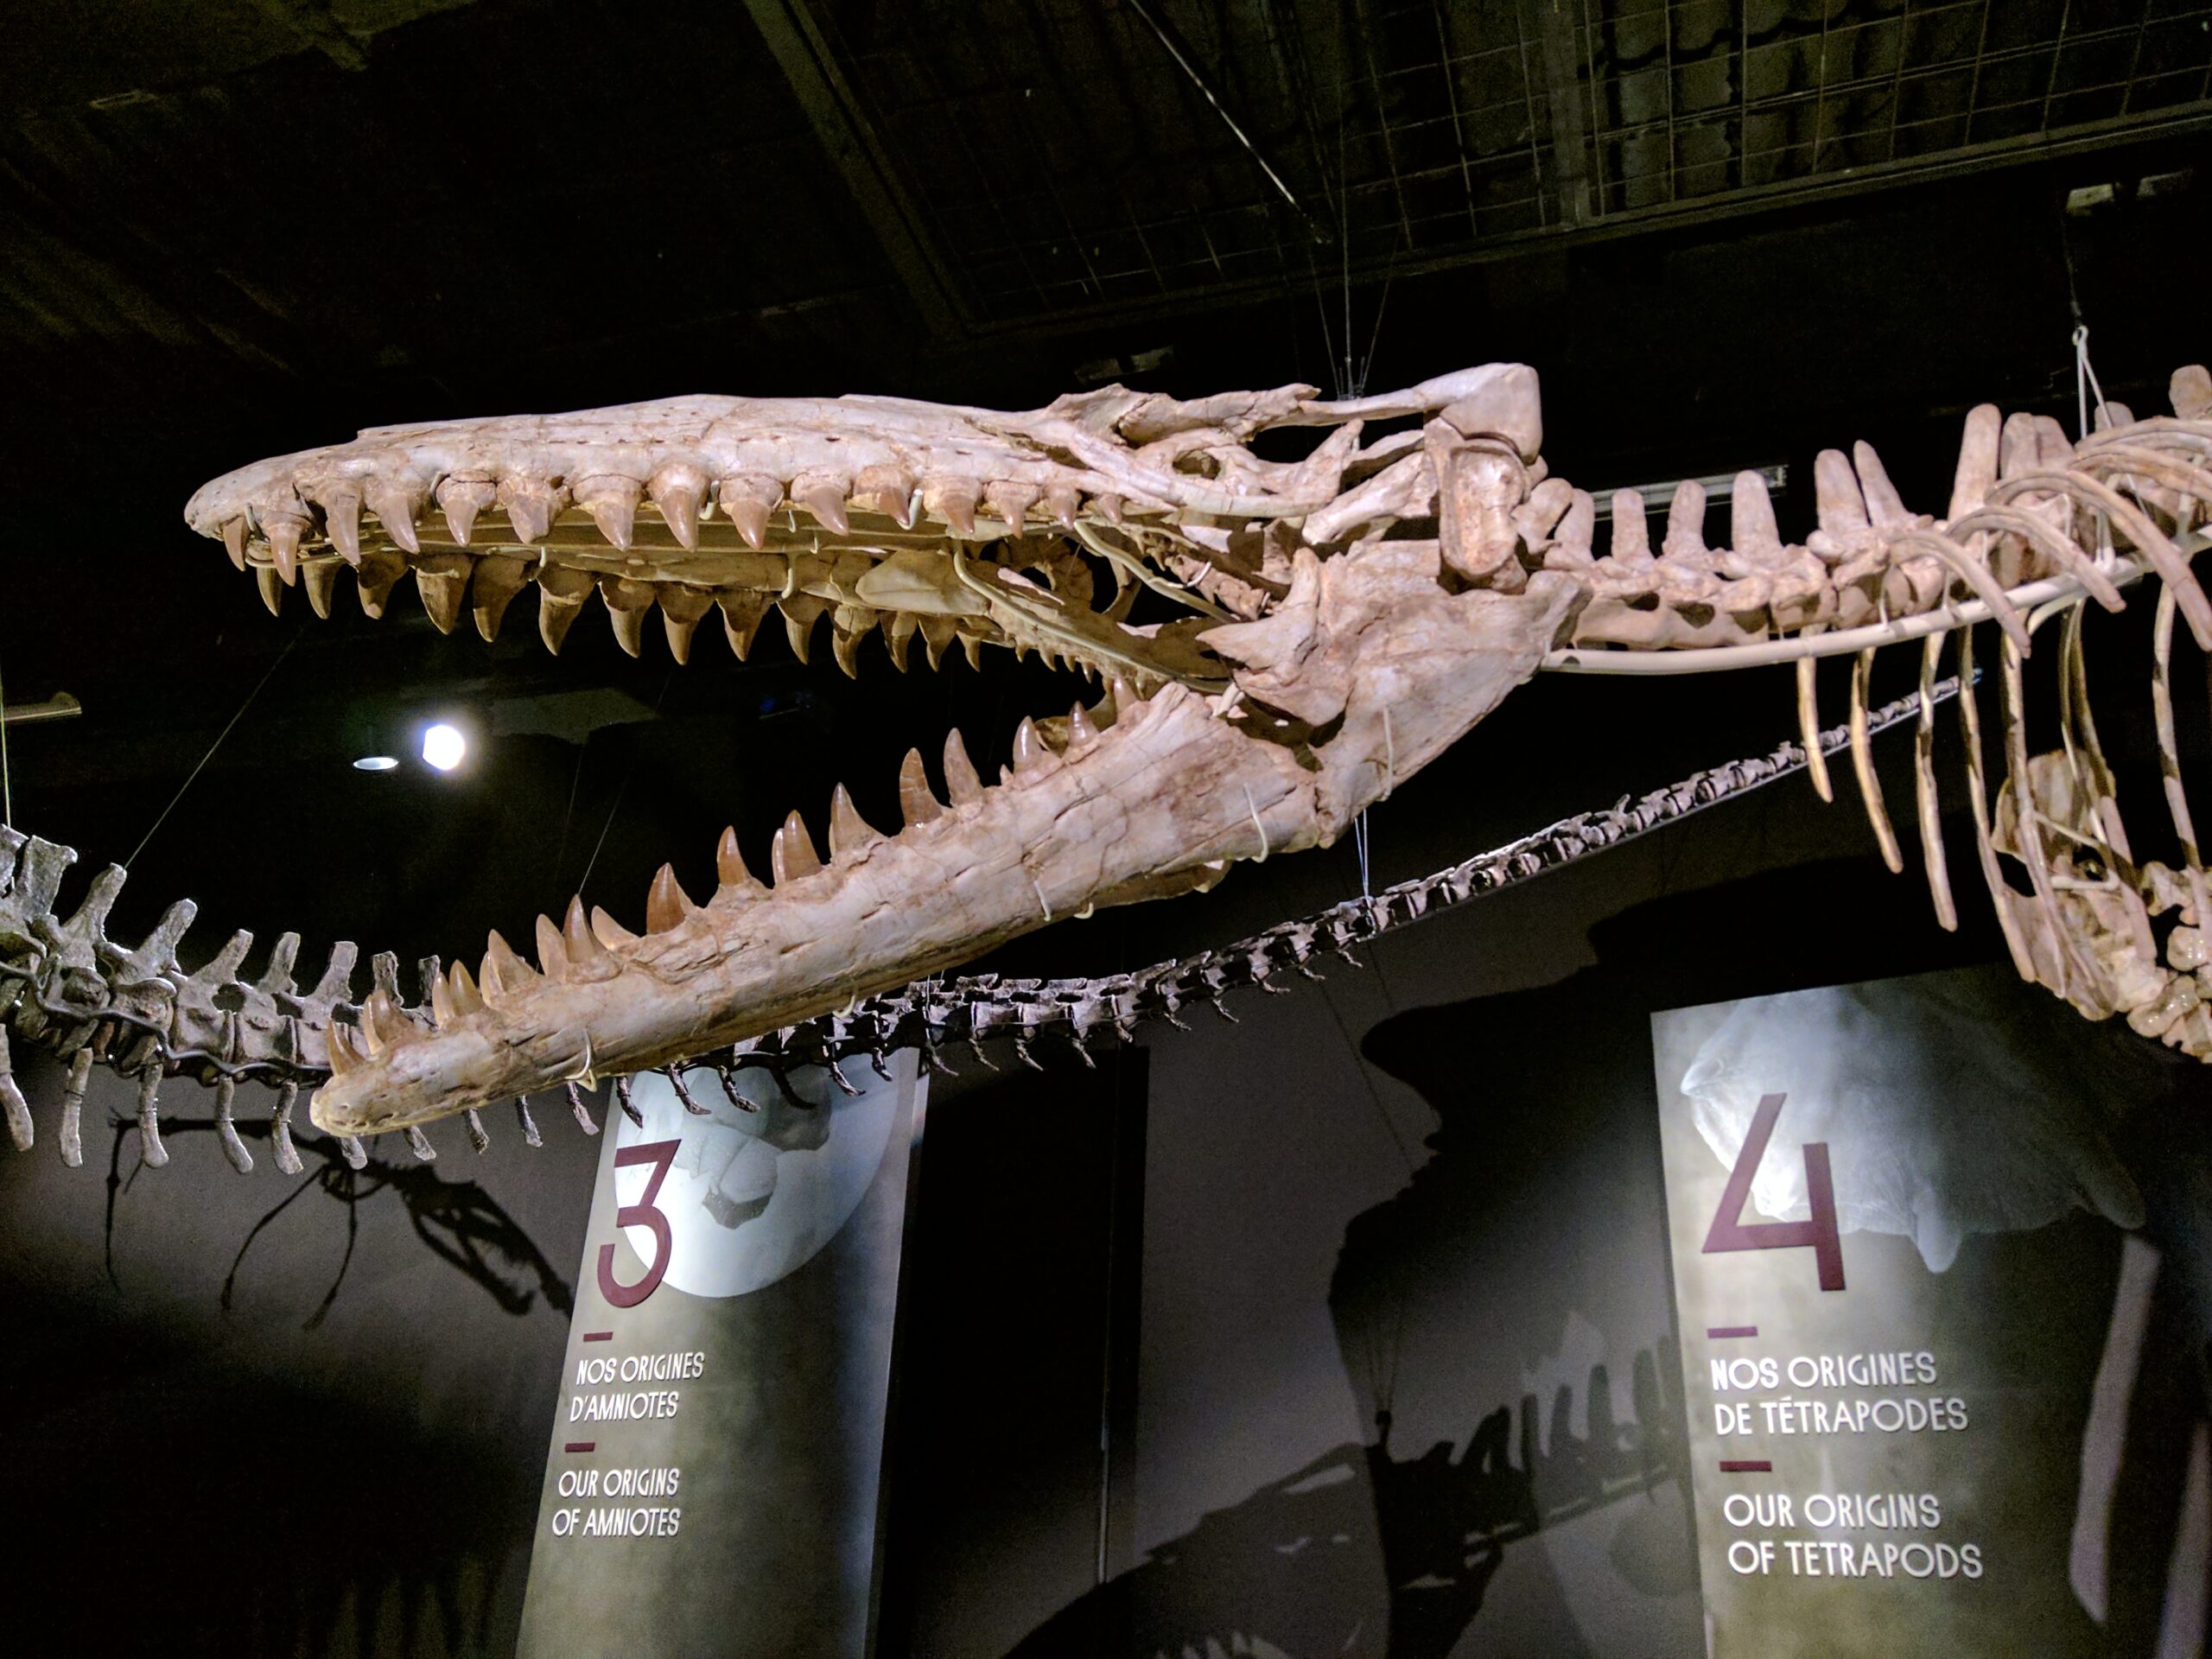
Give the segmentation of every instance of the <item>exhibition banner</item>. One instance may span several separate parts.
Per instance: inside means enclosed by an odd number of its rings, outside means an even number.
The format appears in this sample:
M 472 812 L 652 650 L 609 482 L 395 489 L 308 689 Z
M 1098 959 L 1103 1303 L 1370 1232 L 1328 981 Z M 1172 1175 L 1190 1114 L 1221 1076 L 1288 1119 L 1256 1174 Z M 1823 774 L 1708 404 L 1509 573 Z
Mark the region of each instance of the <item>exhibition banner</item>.
M 886 1421 L 905 1211 L 926 1086 L 909 1051 L 893 1057 L 888 1080 L 855 1066 L 849 1095 L 821 1070 L 798 1071 L 783 1085 L 765 1071 L 690 1071 L 681 1092 L 663 1075 L 639 1075 L 632 1096 L 639 1121 L 609 1112 L 534 1541 L 518 1652 L 527 1659 L 667 1655 L 861 1659 L 870 1640 Z
M 2177 1072 L 2161 1050 L 2114 1022 L 2096 1027 L 2005 971 L 1978 969 L 1772 996 L 1657 1015 L 1655 1051 L 1702 1586 L 1714 1659 L 2180 1653 L 2202 1651 L 2212 1520 L 2204 1413 L 2201 1199 L 2164 1198 Z

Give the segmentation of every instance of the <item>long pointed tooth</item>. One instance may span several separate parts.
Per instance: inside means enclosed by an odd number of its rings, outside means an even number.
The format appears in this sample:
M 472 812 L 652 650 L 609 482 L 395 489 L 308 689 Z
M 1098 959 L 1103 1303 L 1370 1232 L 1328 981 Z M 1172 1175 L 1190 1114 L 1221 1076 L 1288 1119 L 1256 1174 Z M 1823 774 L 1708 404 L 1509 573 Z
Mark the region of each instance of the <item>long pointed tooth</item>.
M 1642 493 L 1630 488 L 1615 491 L 1611 499 L 1610 554 L 1615 561 L 1625 563 L 1643 563 L 1649 561 L 1650 554 L 1646 506 Z
M 777 832 L 772 844 L 771 861 L 772 875 L 777 887 L 823 868 L 822 862 L 800 816 L 794 810 Z
M 278 574 L 286 586 L 293 585 L 296 580 L 302 541 L 308 526 L 307 519 L 290 513 L 272 512 L 263 516 L 264 533 Z
M 306 562 L 302 569 L 302 585 L 314 614 L 320 620 L 330 619 L 340 563 L 327 559 L 313 559 Z
M 407 574 L 410 568 L 404 557 L 387 549 L 364 553 L 362 563 L 356 571 L 357 595 L 365 615 L 374 620 L 382 618 L 392 590 Z
M 538 973 L 508 944 L 497 931 L 491 931 L 487 938 L 487 948 L 479 972 L 483 992 L 488 1002 L 520 993 L 540 978 Z
M 963 476 L 927 480 L 924 486 L 923 499 L 925 510 L 945 523 L 957 536 L 971 539 L 975 534 L 976 510 L 981 499 L 981 486 L 977 480 Z
M 716 862 L 719 892 L 760 892 L 762 887 L 746 865 L 733 827 L 726 827 L 717 844 Z
M 1821 530 L 1833 535 L 1845 535 L 1868 528 L 1870 523 L 1859 479 L 1847 457 L 1837 449 L 1821 450 L 1815 458 L 1815 474 L 1817 518 Z
M 639 480 L 617 474 L 600 474 L 575 481 L 573 490 L 574 503 L 588 512 L 606 541 L 626 553 L 633 545 L 636 509 L 643 491 Z
M 479 1011 L 485 1006 L 481 995 L 465 963 L 454 962 L 448 973 L 448 998 L 457 1015 L 462 1017 Z
M 648 894 L 645 911 L 646 930 L 649 935 L 666 932 L 679 925 L 699 908 L 683 890 L 671 865 L 665 863 L 657 872 Z
M 1025 716 L 1017 728 L 1013 744 L 1013 769 L 1018 773 L 1032 769 L 1046 759 L 1050 753 L 1033 720 Z
M 362 1062 L 360 1054 L 355 1050 L 347 1027 L 334 1020 L 326 1027 L 325 1039 L 327 1063 L 333 1077 L 341 1077 L 358 1069 Z
M 795 594 L 777 601 L 785 617 L 788 639 L 792 652 L 803 665 L 810 661 L 811 635 L 817 621 L 832 607 L 831 602 L 813 594 Z
M 784 497 L 783 487 L 776 480 L 756 475 L 744 475 L 723 479 L 717 486 L 717 496 L 724 512 L 747 545 L 757 551 L 762 548 L 771 515 Z
M 944 809 L 930 788 L 923 760 L 917 749 L 910 749 L 902 763 L 899 780 L 899 796 L 904 823 L 910 828 L 940 817 Z
M 844 785 L 839 783 L 834 790 L 830 813 L 829 841 L 832 861 L 871 842 L 883 839 L 882 834 L 867 823 L 857 811 Z
M 538 970 L 545 977 L 556 982 L 565 982 L 570 976 L 571 966 L 560 927 L 549 917 L 541 913 L 534 923 L 534 934 Z
M 256 565 L 255 571 L 257 587 L 265 606 L 272 615 L 281 615 L 284 586 L 279 573 L 271 566 Z
M 639 937 L 614 918 L 602 907 L 594 906 L 589 913 L 589 932 L 594 940 L 611 954 L 637 942 Z
M 220 528 L 221 538 L 226 552 L 235 569 L 244 571 L 246 562 L 246 545 L 250 526 L 245 515 L 238 515 L 225 521 Z
M 822 526 L 838 535 L 846 534 L 850 528 L 847 505 L 849 482 L 842 477 L 817 474 L 801 475 L 792 480 L 790 492 L 791 501 L 811 514 Z
M 854 480 L 852 505 L 887 516 L 904 528 L 912 528 L 914 521 L 913 509 L 916 482 L 913 474 L 903 467 L 893 465 L 874 465 L 863 467 Z
M 597 586 L 606 605 L 617 641 L 625 652 L 634 658 L 641 656 L 645 621 L 656 597 L 652 585 L 617 576 L 601 576 Z
M 545 537 L 561 506 L 555 489 L 544 480 L 511 475 L 499 480 L 495 497 L 508 516 L 515 538 L 525 545 L 537 543 Z
M 1010 532 L 1018 535 L 1025 533 L 1027 512 L 1040 499 L 1041 492 L 1033 486 L 1013 480 L 994 480 L 986 486 L 985 499 L 994 514 L 1007 524 Z
M 726 636 L 734 655 L 742 662 L 747 659 L 752 645 L 769 608 L 768 595 L 753 589 L 719 594 L 715 600 L 722 615 Z
M 715 607 L 715 596 L 710 591 L 678 583 L 664 582 L 656 585 L 656 594 L 664 620 L 664 631 L 671 652 L 677 664 L 688 664 L 696 630 L 707 613 Z
M 1073 529 L 1080 508 L 1081 496 L 1079 489 L 1073 485 L 1059 483 L 1047 487 L 1043 499 L 1044 505 L 1049 517 L 1062 528 Z
M 419 595 L 434 626 L 442 634 L 450 634 L 458 623 L 465 606 L 474 559 L 470 555 L 459 552 L 427 555 L 415 568 Z
M 520 558 L 500 556 L 488 556 L 479 560 L 470 580 L 469 601 L 476 628 L 484 641 L 495 641 L 509 604 L 530 582 L 530 562 Z
M 967 659 L 971 666 L 980 671 L 982 666 L 982 654 L 984 642 L 979 634 L 963 631 L 958 636 Z
M 912 641 L 918 629 L 918 620 L 914 614 L 906 612 L 892 612 L 883 617 L 880 626 L 887 652 L 896 669 L 903 673 L 908 671 L 908 658 Z
M 841 671 L 849 678 L 858 679 L 857 658 L 861 643 L 867 637 L 865 633 L 849 631 L 833 625 L 832 634 L 833 657 Z
M 1077 743 L 1095 741 L 1098 735 L 1098 730 L 1093 725 L 1085 709 L 1079 701 L 1071 706 L 1069 719 L 1071 747 Z
M 957 730 L 948 732 L 944 747 L 944 769 L 948 793 L 951 805 L 957 807 L 971 804 L 982 798 L 984 787 Z
M 497 500 L 497 487 L 487 480 L 448 477 L 439 485 L 435 496 L 454 542 L 464 548 L 469 544 L 477 518 L 483 508 Z
M 680 545 L 687 550 L 696 549 L 699 521 L 709 483 L 704 472 L 687 463 L 673 462 L 658 469 L 648 484 L 647 492 Z
M 361 1007 L 362 1028 L 372 1055 L 391 1046 L 414 1034 L 416 1028 L 382 987 L 378 988 Z
M 326 531 L 334 548 L 349 566 L 359 563 L 359 518 L 362 503 L 360 494 L 349 488 L 334 488 L 326 493 L 321 502 L 324 511 Z
M 549 652 L 557 655 L 570 627 L 596 591 L 596 585 L 588 573 L 563 565 L 548 564 L 538 571 L 539 606 L 539 632 Z
M 441 1030 L 455 1023 L 457 1012 L 453 1001 L 450 984 L 441 976 L 433 980 L 430 986 L 430 1005 L 435 1025 Z
M 372 481 L 364 487 L 363 500 L 396 545 L 410 554 L 421 551 L 416 524 L 423 509 L 424 496 L 419 486 L 388 481 Z
M 609 953 L 594 931 L 580 895 L 573 896 L 565 915 L 562 932 L 565 953 L 573 967 L 579 969 L 588 968 L 609 959 Z
M 925 644 L 925 660 L 931 670 L 938 669 L 945 646 L 952 642 L 957 632 L 957 620 L 951 616 L 925 615 L 919 619 L 918 627 Z

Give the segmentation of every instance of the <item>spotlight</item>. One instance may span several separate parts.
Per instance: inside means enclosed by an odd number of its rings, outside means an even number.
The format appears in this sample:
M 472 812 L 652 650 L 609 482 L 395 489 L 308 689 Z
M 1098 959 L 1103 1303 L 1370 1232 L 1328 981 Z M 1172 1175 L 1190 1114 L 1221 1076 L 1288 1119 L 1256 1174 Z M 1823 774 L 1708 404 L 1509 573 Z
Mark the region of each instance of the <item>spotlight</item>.
M 441 772 L 450 772 L 461 765 L 467 752 L 467 740 L 461 731 L 450 724 L 438 723 L 429 727 L 423 732 L 421 753 L 424 763 Z
M 360 757 L 352 763 L 355 769 L 366 772 L 378 773 L 395 770 L 399 765 L 397 759 L 389 755 L 373 754 Z

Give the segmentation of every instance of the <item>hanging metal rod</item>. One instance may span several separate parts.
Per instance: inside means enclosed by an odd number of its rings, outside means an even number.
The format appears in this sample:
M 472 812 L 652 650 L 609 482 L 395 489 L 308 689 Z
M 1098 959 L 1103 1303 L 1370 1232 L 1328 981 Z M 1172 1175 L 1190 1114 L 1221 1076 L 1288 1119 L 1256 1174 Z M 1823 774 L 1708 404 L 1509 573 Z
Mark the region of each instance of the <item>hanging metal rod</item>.
M 42 702 L 7 706 L 0 713 L 0 721 L 10 726 L 26 725 L 74 717 L 83 714 L 82 705 L 76 697 L 66 692 L 57 692 L 54 696 Z

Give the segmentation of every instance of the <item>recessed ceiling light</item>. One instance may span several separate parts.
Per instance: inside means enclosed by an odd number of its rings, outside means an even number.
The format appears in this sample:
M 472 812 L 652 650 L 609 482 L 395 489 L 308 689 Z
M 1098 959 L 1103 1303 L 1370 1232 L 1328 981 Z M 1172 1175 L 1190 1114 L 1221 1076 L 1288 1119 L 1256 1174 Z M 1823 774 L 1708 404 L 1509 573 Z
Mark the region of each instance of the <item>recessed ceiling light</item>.
M 353 764 L 355 769 L 368 772 L 383 772 L 396 770 L 399 763 L 397 758 L 387 755 L 367 755 L 357 759 Z
M 461 731 L 449 724 L 439 723 L 429 727 L 423 733 L 421 753 L 425 763 L 440 772 L 450 772 L 459 766 L 466 757 L 467 747 L 466 738 Z

